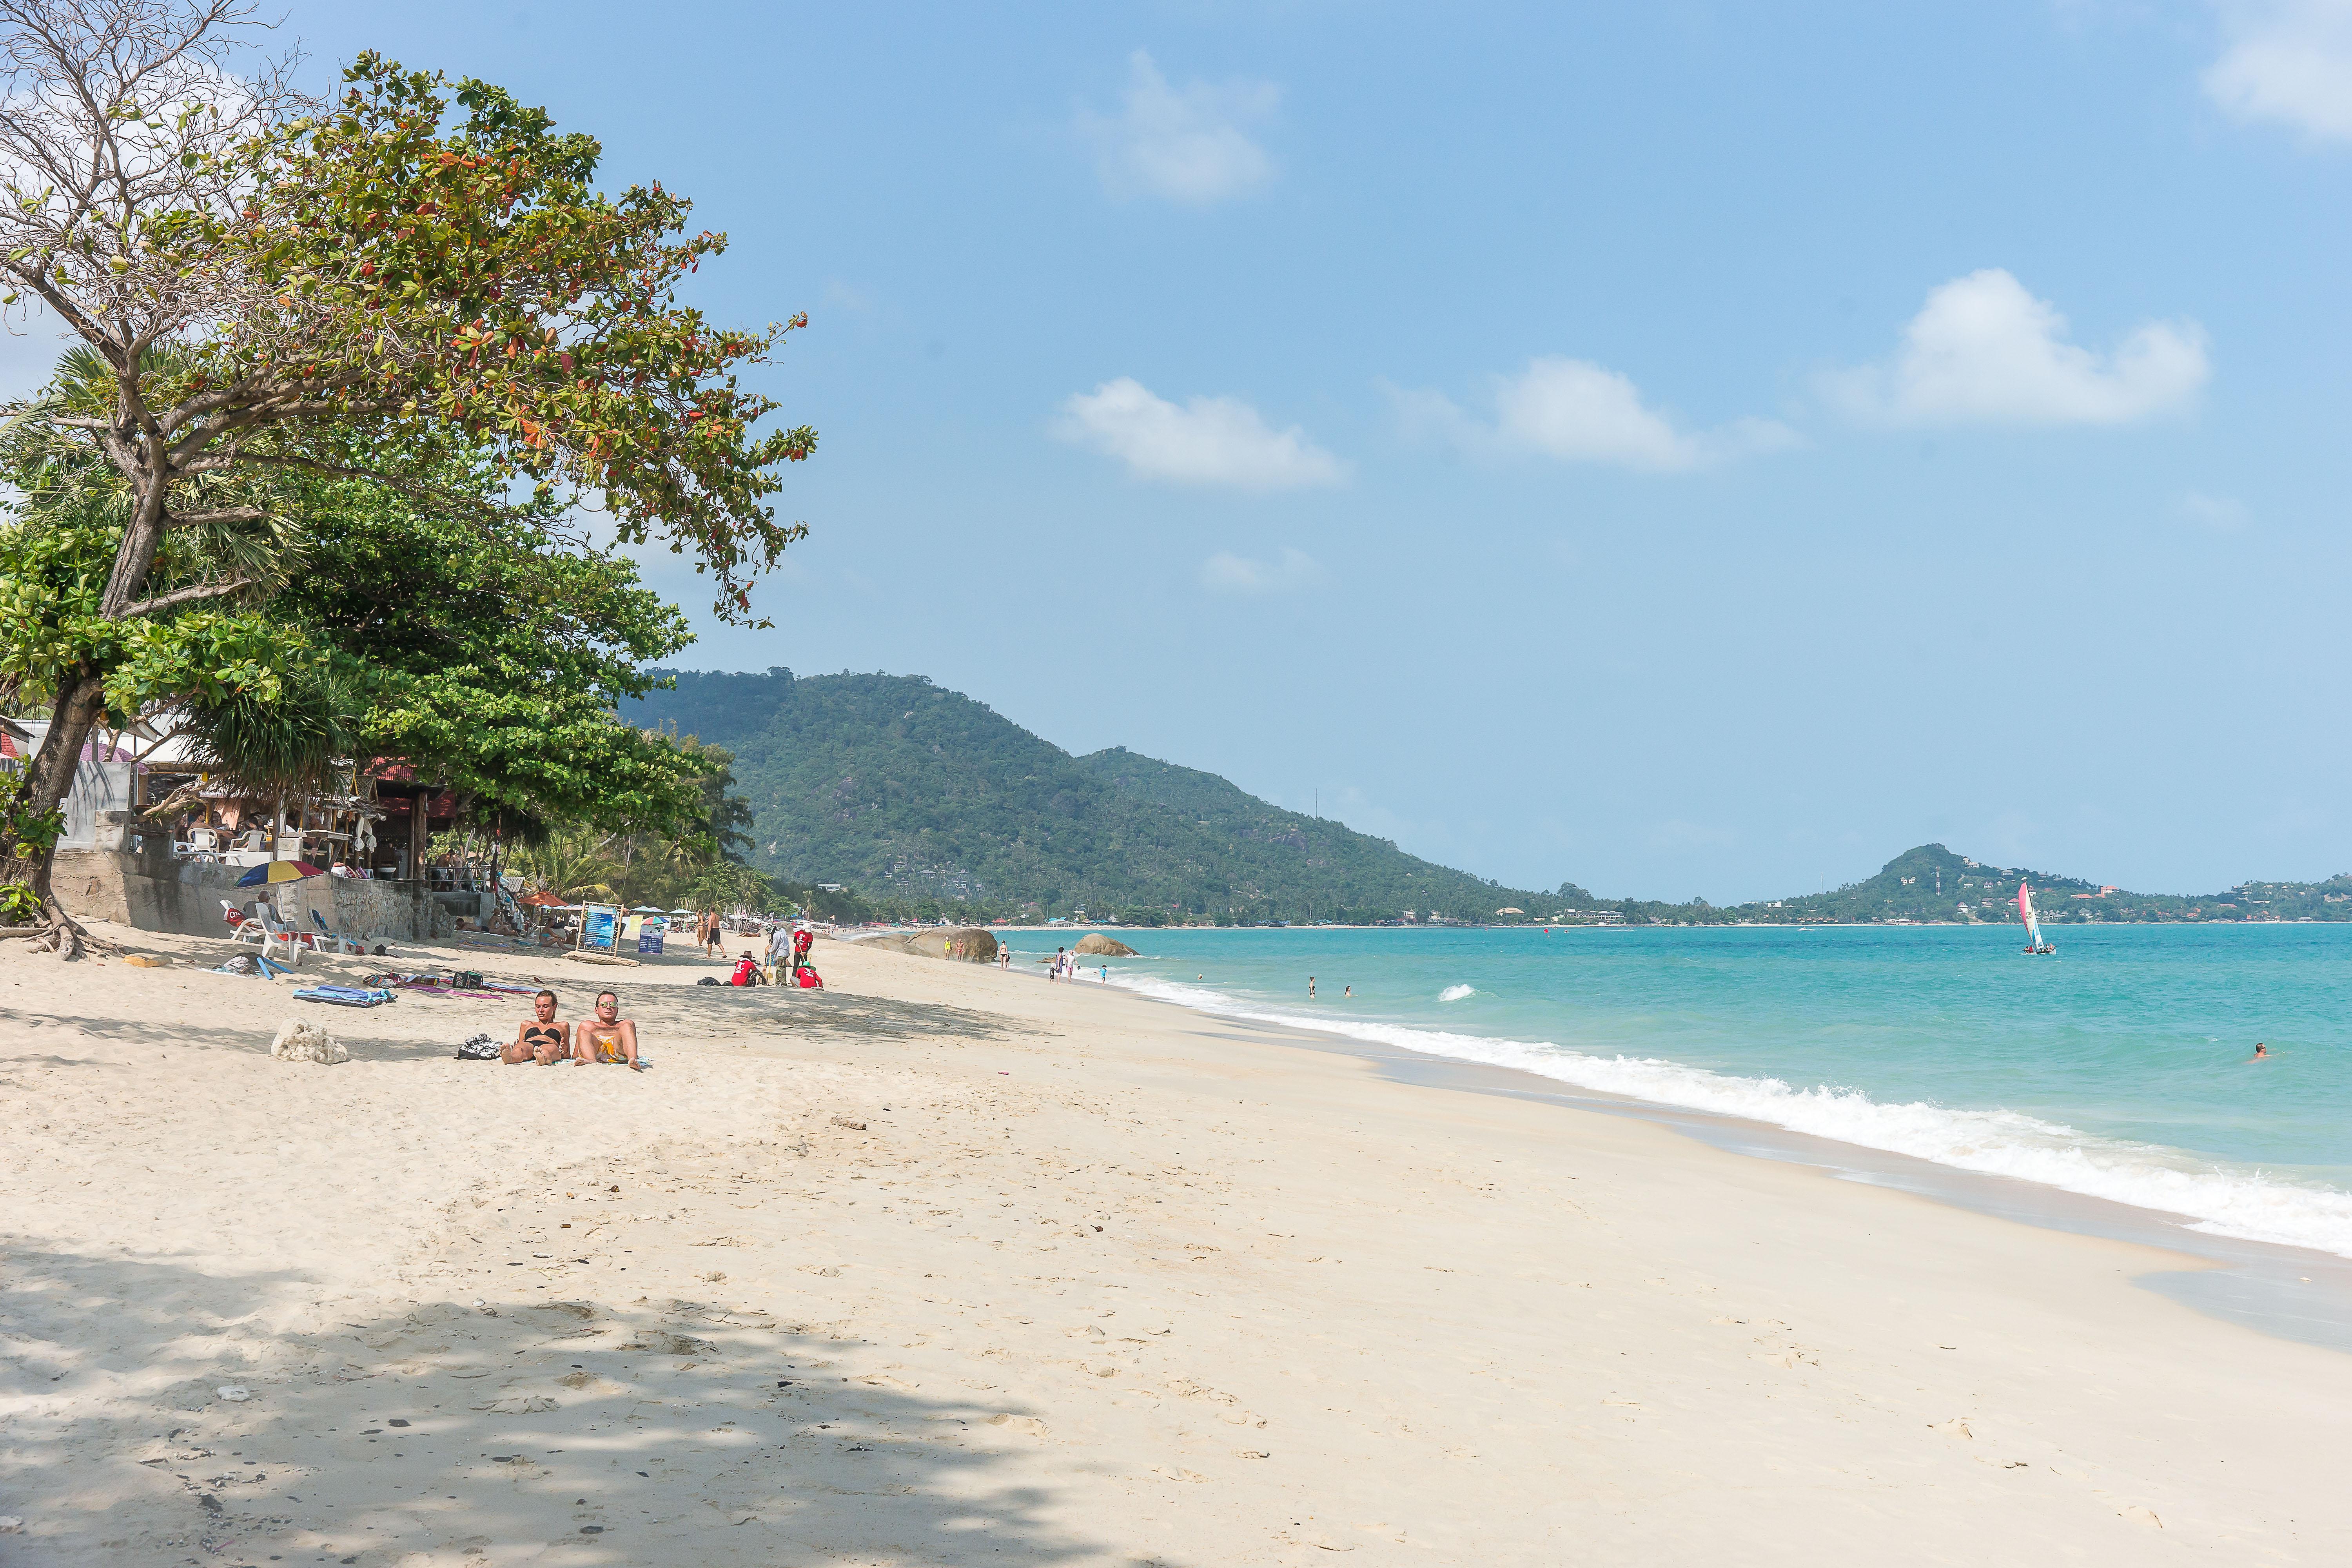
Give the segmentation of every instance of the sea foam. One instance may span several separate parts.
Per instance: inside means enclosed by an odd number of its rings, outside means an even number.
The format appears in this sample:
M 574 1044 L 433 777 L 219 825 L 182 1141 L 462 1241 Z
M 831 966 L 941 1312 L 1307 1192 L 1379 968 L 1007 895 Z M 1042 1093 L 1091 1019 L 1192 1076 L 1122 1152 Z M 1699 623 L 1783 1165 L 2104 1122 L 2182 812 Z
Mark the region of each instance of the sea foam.
M 1723 1074 L 1660 1058 L 1592 1055 L 1551 1043 L 1482 1037 L 1402 1026 L 1292 1013 L 1200 987 L 1129 973 L 1113 981 L 1150 996 L 1229 1016 L 1316 1029 L 1430 1055 L 1522 1070 L 1572 1085 L 1664 1105 L 1759 1121 L 1801 1133 L 1912 1157 L 1966 1171 L 2012 1177 L 2074 1193 L 2189 1217 L 2191 1229 L 2221 1236 L 2311 1248 L 2352 1258 L 2352 1193 L 2271 1176 L 2259 1169 L 2221 1163 L 2161 1146 L 2107 1138 L 2011 1111 L 1957 1110 L 1921 1102 L 1883 1103 L 1853 1089 L 1796 1087 L 1778 1079 Z M 1457 984 L 1441 993 L 1441 1000 L 1456 1000 L 1472 990 Z

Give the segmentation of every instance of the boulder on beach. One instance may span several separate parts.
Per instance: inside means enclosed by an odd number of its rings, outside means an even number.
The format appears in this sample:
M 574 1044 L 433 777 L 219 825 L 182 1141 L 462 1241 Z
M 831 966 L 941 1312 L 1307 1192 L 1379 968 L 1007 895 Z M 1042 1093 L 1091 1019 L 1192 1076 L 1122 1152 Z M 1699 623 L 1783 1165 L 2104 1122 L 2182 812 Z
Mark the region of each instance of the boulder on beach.
M 987 929 L 977 927 L 945 927 L 862 939 L 857 945 L 917 955 L 971 963 L 993 963 L 999 952 L 997 939 Z
M 322 1026 L 304 1019 L 287 1019 L 279 1027 L 270 1047 L 270 1054 L 275 1059 L 334 1065 L 351 1060 L 349 1051 Z
M 1099 932 L 1090 932 L 1076 942 L 1075 951 L 1083 955 L 1124 957 L 1136 955 L 1136 950 Z

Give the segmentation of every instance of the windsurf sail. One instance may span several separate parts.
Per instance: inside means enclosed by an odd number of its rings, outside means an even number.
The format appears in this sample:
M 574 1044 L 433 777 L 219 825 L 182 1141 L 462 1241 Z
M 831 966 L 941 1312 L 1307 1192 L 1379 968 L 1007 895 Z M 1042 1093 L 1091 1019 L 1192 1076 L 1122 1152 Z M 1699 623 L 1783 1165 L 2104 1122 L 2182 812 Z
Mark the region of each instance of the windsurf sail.
M 2016 900 L 2027 931 L 2029 949 L 2038 949 L 2044 944 L 2031 899 L 2029 886 L 2021 879 Z

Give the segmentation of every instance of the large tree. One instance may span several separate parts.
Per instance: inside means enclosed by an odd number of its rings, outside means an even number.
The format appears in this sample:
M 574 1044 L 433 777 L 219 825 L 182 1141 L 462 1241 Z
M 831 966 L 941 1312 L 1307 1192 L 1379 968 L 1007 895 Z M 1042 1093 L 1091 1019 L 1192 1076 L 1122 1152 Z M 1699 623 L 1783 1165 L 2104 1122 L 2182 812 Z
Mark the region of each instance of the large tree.
M 14 412 L 87 447 L 127 491 L 110 563 L 91 589 L 81 657 L 56 661 L 47 683 L 52 728 L 0 814 L 11 879 L 32 885 L 63 942 L 72 931 L 47 888 L 55 820 L 89 731 L 122 696 L 107 650 L 138 642 L 141 626 L 253 597 L 258 579 L 229 570 L 163 585 L 156 574 L 173 532 L 267 520 L 279 474 L 372 478 L 437 504 L 541 520 L 435 486 L 451 462 L 547 499 L 591 500 L 622 543 L 662 542 L 714 575 L 719 616 L 749 618 L 749 585 L 803 530 L 772 515 L 781 466 L 814 450 L 808 428 L 754 433 L 774 405 L 738 386 L 736 370 L 766 357 L 789 328 L 719 329 L 677 300 L 678 286 L 724 238 L 685 231 L 688 203 L 657 185 L 607 195 L 593 184 L 600 146 L 488 84 L 407 70 L 369 53 L 345 69 L 341 97 L 320 104 L 296 92 L 289 65 L 245 57 L 249 8 L 236 0 L 0 0 L 0 275 L 9 304 L 29 295 L 96 353 L 110 375 L 110 406 L 92 412 L 46 400 Z
M 551 520 L 524 508 L 504 517 L 410 495 L 375 479 L 305 475 L 285 509 L 299 517 L 306 568 L 271 600 L 271 614 L 310 643 L 364 667 L 371 688 L 361 727 L 369 755 L 396 758 L 468 797 L 479 808 L 615 832 L 693 833 L 700 828 L 707 763 L 683 748 L 617 720 L 614 706 L 656 684 L 646 669 L 689 642 L 683 615 L 642 584 L 625 554 L 552 541 Z M 495 476 L 452 461 L 435 476 L 446 494 L 479 493 Z

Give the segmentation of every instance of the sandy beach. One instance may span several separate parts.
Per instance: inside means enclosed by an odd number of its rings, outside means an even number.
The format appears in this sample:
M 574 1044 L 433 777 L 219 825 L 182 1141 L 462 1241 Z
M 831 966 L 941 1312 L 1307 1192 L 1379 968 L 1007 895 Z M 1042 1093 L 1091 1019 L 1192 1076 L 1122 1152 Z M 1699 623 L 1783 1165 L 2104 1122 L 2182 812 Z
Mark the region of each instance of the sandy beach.
M 478 1029 L 510 1035 L 523 1004 L 414 995 L 368 1012 L 303 1005 L 280 983 L 203 973 L 226 942 L 101 931 L 170 967 L 73 963 L 0 946 L 0 1120 L 12 1189 L 0 1261 L 0 1563 L 735 1564 L 1513 1563 L 2340 1563 L 2352 1549 L 2352 1506 L 2338 1472 L 2352 1426 L 2352 1358 L 2205 1317 L 2132 1280 L 2199 1262 L 2157 1248 L 2038 1228 L 1714 1148 L 1643 1121 L 1388 1081 L 1365 1061 L 1100 987 L 824 943 L 825 994 L 694 986 L 715 961 L 597 971 L 555 958 L 438 950 L 496 977 L 552 984 L 570 1019 L 614 982 L 656 1066 L 649 1072 L 457 1062 L 453 1045 Z M 327 1024 L 353 1056 L 336 1067 L 271 1060 L 268 1038 L 289 1016 Z M 366 972 L 348 959 L 305 963 L 304 981 Z

